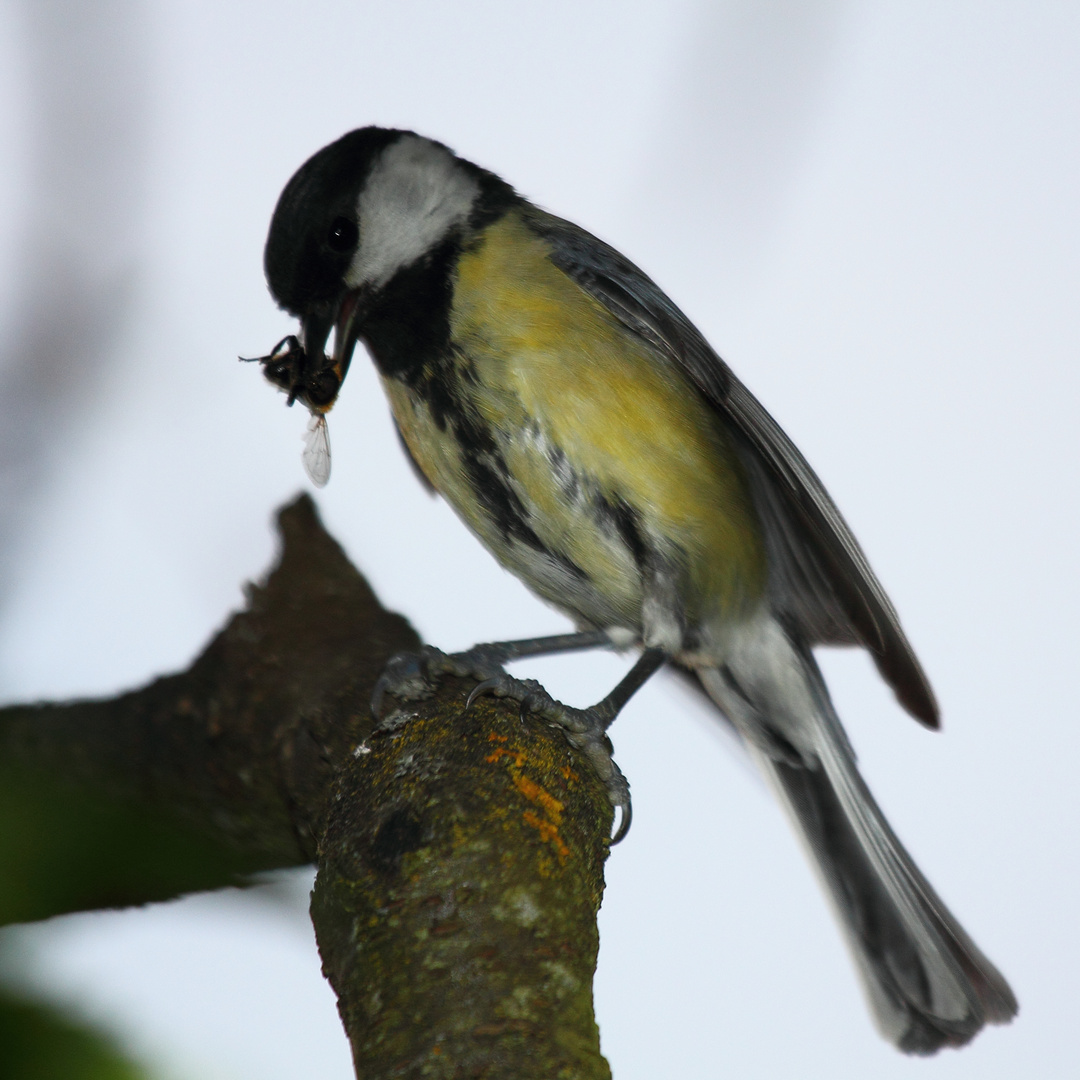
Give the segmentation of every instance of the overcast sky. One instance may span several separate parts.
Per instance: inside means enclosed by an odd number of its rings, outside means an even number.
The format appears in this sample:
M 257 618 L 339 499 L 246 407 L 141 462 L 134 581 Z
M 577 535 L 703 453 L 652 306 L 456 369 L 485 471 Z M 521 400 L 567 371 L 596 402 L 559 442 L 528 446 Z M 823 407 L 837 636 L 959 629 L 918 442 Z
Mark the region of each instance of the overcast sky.
M 536 202 L 589 228 L 636 260 L 682 306 L 799 445 L 832 491 L 890 593 L 943 704 L 944 732 L 931 736 L 903 714 L 859 653 L 823 654 L 829 682 L 874 791 L 929 878 L 1018 992 L 1020 1019 L 928 1062 L 903 1058 L 876 1035 L 824 900 L 780 811 L 717 723 L 668 680 L 650 683 L 613 728 L 616 756 L 634 788 L 634 830 L 609 859 L 596 993 L 603 1048 L 618 1080 L 661 1077 L 994 1078 L 1066 1075 L 1075 1057 L 1080 727 L 1076 722 L 1080 288 L 1080 7 L 1068 3 L 700 2 L 341 2 L 108 0 L 87 14 L 76 0 L 2 0 L 0 13 L 0 484 L 0 692 L 6 700 L 111 693 L 185 666 L 273 559 L 272 510 L 307 484 L 299 462 L 304 417 L 235 356 L 264 353 L 294 326 L 268 299 L 260 264 L 265 231 L 280 188 L 305 157 L 348 129 L 370 123 L 416 128 L 499 173 Z M 295 874 L 263 896 L 208 896 L 131 913 L 67 918 L 17 933 L 18 946 L 37 962 L 34 986 L 106 1023 L 171 1080 L 347 1080 L 352 1071 L 306 918 L 307 878 Z M 424 495 L 401 456 L 371 367 L 358 356 L 331 420 L 333 479 L 317 499 L 329 526 L 382 596 L 439 646 L 559 631 L 567 624 L 495 565 L 444 505 Z M 535 663 L 530 669 L 575 705 L 600 698 L 622 668 L 607 656 Z

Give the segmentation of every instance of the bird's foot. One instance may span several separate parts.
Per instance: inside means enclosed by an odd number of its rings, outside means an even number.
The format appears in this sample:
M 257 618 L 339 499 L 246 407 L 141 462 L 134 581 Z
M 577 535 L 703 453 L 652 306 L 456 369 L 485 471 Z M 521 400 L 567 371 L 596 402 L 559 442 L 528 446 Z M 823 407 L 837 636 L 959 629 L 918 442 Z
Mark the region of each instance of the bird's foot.
M 448 654 L 432 646 L 423 646 L 419 651 L 399 653 L 391 658 L 374 688 L 371 705 L 373 715 L 378 719 L 381 714 L 384 699 L 387 694 L 407 701 L 420 700 L 430 697 L 440 679 L 447 674 L 483 682 L 505 672 L 502 666 L 506 659 L 506 650 L 499 645 L 479 645 L 463 653 Z
M 570 745 L 583 754 L 603 784 L 613 807 L 621 814 L 612 843 L 617 843 L 624 838 L 630 826 L 632 809 L 628 782 L 612 757 L 613 748 L 605 730 L 612 716 L 600 707 L 577 709 L 556 701 L 535 679 L 519 679 L 509 674 L 502 665 L 507 658 L 507 649 L 497 645 L 479 645 L 463 653 L 449 654 L 427 645 L 417 652 L 399 654 L 391 659 L 373 691 L 372 712 L 378 719 L 386 694 L 406 700 L 419 700 L 430 696 L 440 678 L 447 674 L 478 680 L 465 705 L 466 712 L 478 697 L 485 694 L 511 699 L 519 704 L 522 715 L 536 716 L 561 729 Z

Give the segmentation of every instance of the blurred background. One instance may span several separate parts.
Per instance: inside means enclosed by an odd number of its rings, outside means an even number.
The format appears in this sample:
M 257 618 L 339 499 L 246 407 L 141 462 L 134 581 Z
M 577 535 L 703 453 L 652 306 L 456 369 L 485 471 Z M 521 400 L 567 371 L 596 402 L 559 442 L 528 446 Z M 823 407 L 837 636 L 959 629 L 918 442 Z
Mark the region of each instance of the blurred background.
M 306 417 L 235 357 L 261 355 L 294 326 L 270 301 L 260 267 L 265 231 L 280 188 L 304 158 L 348 129 L 370 123 L 415 128 L 503 175 L 534 201 L 611 241 L 667 289 L 783 425 L 828 484 L 893 598 L 944 706 L 944 733 L 931 736 L 902 714 L 861 654 L 831 651 L 821 659 L 873 790 L 930 879 L 1016 989 L 1020 1019 L 928 1062 L 903 1058 L 875 1035 L 830 912 L 779 809 L 722 729 L 671 680 L 656 679 L 613 729 L 618 760 L 634 786 L 635 828 L 609 860 L 596 995 L 603 1047 L 617 1077 L 1063 1077 L 1075 1055 L 1080 745 L 1076 716 L 1080 225 L 1080 6 L 1061 2 L 550 0 L 542 4 L 258 0 L 0 0 L 0 693 L 5 701 L 110 694 L 186 666 L 273 558 L 272 510 L 307 484 L 299 460 Z M 158 1077 L 174 1080 L 348 1080 L 352 1067 L 305 914 L 311 875 L 291 873 L 247 894 L 222 893 L 130 912 L 69 917 L 4 934 L 6 982 L 106 1027 Z M 372 369 L 359 355 L 331 421 L 333 479 L 317 499 L 328 525 L 383 598 L 442 648 L 561 630 L 567 625 L 496 566 L 445 507 L 424 495 L 401 455 Z M 607 656 L 532 663 L 527 670 L 574 704 L 601 697 L 626 663 Z

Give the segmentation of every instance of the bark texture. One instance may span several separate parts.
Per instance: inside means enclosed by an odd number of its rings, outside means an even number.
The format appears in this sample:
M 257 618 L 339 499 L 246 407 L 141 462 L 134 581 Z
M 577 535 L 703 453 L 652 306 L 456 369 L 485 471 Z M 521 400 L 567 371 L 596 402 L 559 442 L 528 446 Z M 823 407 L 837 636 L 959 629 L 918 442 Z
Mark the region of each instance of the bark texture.
M 240 881 L 250 872 L 316 862 L 318 871 L 311 912 L 325 972 L 333 985 L 360 1077 L 587 1078 L 609 1076 L 593 1018 L 591 985 L 611 811 L 602 787 L 558 732 L 502 702 L 483 698 L 465 713 L 469 682 L 449 678 L 423 703 L 388 702 L 377 726 L 368 706 L 376 679 L 393 653 L 420 645 L 405 619 L 385 611 L 319 520 L 306 495 L 280 512 L 281 560 L 263 584 L 249 587 L 247 609 L 235 615 L 188 670 L 111 700 L 9 707 L 0 713 L 0 922 L 25 921 L 74 910 L 135 904 Z
M 600 1049 L 592 1016 L 592 981 L 598 944 L 596 925 L 611 809 L 599 785 L 583 783 L 561 732 L 520 720 L 492 702 L 480 702 L 458 723 L 446 724 L 447 711 L 460 716 L 470 685 L 455 679 L 448 697 L 394 711 L 357 751 L 356 766 L 344 773 L 326 823 L 312 911 L 326 972 L 336 991 L 359 1071 L 372 1076 L 491 1077 L 609 1077 Z

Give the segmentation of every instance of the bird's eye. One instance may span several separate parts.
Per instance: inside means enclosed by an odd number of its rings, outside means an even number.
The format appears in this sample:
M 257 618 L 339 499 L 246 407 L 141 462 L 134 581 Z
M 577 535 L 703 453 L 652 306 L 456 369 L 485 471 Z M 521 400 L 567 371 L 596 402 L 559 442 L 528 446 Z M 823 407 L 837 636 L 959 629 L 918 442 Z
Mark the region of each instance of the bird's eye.
M 356 246 L 359 237 L 358 228 L 355 222 L 348 218 L 342 216 L 335 219 L 331 224 L 327 238 L 328 245 L 334 252 L 345 253 L 352 251 Z

